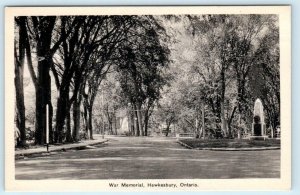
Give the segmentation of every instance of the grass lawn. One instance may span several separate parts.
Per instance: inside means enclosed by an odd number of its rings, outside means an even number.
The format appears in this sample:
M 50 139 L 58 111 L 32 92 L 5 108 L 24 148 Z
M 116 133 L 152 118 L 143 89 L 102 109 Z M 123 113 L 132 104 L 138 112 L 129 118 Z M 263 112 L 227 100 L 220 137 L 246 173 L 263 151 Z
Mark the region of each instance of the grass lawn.
M 275 139 L 259 140 L 250 140 L 240 139 L 242 140 L 234 139 L 187 139 L 179 140 L 193 148 L 243 148 L 262 147 L 280 147 L 280 140 Z

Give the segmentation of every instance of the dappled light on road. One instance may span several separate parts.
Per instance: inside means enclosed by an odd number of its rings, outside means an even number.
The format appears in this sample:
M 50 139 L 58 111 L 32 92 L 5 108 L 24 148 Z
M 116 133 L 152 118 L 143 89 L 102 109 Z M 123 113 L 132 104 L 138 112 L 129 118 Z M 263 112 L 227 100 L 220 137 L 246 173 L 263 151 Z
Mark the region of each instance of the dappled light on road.
M 109 143 L 104 147 L 86 150 L 74 151 L 68 151 L 45 157 L 20 160 L 16 160 L 16 179 L 181 179 L 194 179 L 192 178 L 206 179 L 217 178 L 215 179 L 234 178 L 280 178 L 280 150 L 250 151 L 202 151 L 185 149 L 177 143 L 175 139 L 169 138 L 160 139 L 152 138 L 143 138 L 111 137 Z

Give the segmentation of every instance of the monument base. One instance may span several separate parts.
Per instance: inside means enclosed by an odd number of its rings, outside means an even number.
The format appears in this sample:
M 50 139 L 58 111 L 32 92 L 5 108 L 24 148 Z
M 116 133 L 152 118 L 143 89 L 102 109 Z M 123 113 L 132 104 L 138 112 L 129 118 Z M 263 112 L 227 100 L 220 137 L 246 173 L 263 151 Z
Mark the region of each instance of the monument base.
M 252 127 L 251 136 L 257 137 L 266 136 L 266 129 L 265 124 L 261 123 L 252 123 Z

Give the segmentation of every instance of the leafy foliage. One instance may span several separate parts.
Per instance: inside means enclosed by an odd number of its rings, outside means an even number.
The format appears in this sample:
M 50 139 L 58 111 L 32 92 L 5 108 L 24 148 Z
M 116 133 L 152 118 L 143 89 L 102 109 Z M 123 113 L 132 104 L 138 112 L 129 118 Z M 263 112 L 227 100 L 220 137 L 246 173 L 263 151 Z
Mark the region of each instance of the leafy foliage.
M 205 137 L 240 137 L 251 129 L 253 105 L 256 98 L 260 98 L 264 104 L 266 117 L 266 124 L 271 134 L 280 123 L 280 105 L 279 38 L 278 15 L 171 15 L 161 16 L 139 15 L 103 15 L 101 16 L 60 16 L 22 17 L 22 23 L 16 18 L 15 38 L 16 44 L 15 51 L 16 67 L 27 65 L 32 82 L 28 84 L 28 78 L 23 77 L 21 68 L 16 73 L 16 87 L 18 100 L 30 99 L 22 106 L 18 106 L 17 112 L 22 119 L 22 127 L 18 124 L 25 140 L 24 120 L 35 123 L 36 144 L 43 144 L 45 140 L 45 106 L 50 104 L 50 138 L 51 142 L 80 141 L 79 130 L 92 139 L 94 127 L 104 129 L 105 123 L 109 124 L 111 133 L 115 132 L 116 114 L 118 110 L 127 110 L 131 128 L 131 135 L 147 135 L 149 123 L 165 124 L 168 130 L 172 123 L 178 131 L 193 132 Z M 22 95 L 24 80 L 26 89 L 33 84 L 36 93 L 33 100 L 26 92 Z M 36 115 L 32 114 L 35 109 Z

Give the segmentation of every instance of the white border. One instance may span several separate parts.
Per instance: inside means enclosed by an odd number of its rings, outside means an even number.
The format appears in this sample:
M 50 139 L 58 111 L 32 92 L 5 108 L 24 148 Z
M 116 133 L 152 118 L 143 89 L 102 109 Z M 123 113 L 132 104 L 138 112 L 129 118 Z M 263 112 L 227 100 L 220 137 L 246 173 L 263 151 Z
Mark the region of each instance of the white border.
M 9 191 L 191 191 L 208 190 L 210 191 L 223 190 L 289 190 L 291 186 L 291 7 L 289 6 L 186 6 L 145 6 L 141 7 L 10 7 L 5 9 L 5 188 Z M 145 14 L 160 15 L 171 14 L 251 14 L 279 14 L 280 32 L 280 71 L 281 81 L 280 85 L 281 91 L 281 127 L 282 131 L 281 148 L 281 175 L 280 179 L 210 179 L 158 180 L 15 180 L 14 143 L 13 133 L 14 125 L 14 61 L 13 57 L 14 35 L 14 17 L 20 15 L 24 16 L 37 15 L 118 15 Z M 200 187 L 196 188 L 178 188 L 174 189 L 154 188 L 112 188 L 108 186 L 108 182 L 120 183 L 124 181 L 135 183 L 133 182 L 137 181 L 146 183 L 151 182 L 153 183 L 158 181 L 179 184 L 183 182 L 197 183 Z

